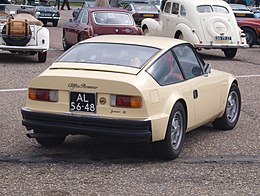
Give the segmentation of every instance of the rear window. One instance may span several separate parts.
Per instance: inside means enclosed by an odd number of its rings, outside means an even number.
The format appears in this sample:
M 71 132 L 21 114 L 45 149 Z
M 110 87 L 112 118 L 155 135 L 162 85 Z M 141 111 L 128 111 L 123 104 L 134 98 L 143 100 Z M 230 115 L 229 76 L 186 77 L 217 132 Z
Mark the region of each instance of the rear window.
M 133 3 L 133 7 L 137 10 L 135 11 L 141 12 L 150 11 L 154 12 L 158 12 L 158 9 L 156 8 L 157 7 L 151 4 L 140 3 L 140 4 L 135 3 L 134 5 Z
M 123 12 L 94 12 L 93 15 L 94 20 L 96 24 L 103 25 L 133 25 L 134 23 L 132 17 L 131 18 L 130 14 Z
M 197 11 L 200 13 L 213 13 L 211 12 L 220 13 L 227 14 L 229 13 L 227 8 L 223 7 L 224 6 L 220 6 L 214 5 L 215 6 L 207 5 L 199 5 L 201 6 L 197 6 Z
M 113 65 L 117 65 L 129 67 L 140 68 L 154 55 L 159 51 L 159 49 L 150 47 L 135 45 L 122 44 L 104 43 L 82 43 L 74 47 L 63 55 L 57 62 L 68 62 L 87 63 L 102 64 Z

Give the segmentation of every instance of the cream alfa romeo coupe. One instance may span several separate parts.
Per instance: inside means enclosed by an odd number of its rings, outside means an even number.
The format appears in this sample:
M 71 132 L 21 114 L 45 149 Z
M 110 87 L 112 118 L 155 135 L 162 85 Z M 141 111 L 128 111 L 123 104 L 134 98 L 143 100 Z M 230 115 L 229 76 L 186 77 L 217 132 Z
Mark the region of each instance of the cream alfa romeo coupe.
M 26 106 L 21 110 L 23 118 L 22 124 L 28 129 L 28 138 L 36 138 L 37 142 L 44 146 L 53 146 L 62 144 L 68 135 L 87 135 L 93 137 L 100 137 L 143 142 L 156 142 L 159 151 L 165 158 L 174 159 L 180 154 L 186 132 L 211 122 L 216 129 L 227 130 L 234 128 L 238 122 L 241 104 L 240 92 L 236 78 L 231 74 L 211 69 L 210 64 L 205 64 L 191 44 L 184 41 L 170 38 L 143 36 L 107 35 L 91 38 L 79 43 L 66 52 L 44 72 L 32 80 L 29 86 Z

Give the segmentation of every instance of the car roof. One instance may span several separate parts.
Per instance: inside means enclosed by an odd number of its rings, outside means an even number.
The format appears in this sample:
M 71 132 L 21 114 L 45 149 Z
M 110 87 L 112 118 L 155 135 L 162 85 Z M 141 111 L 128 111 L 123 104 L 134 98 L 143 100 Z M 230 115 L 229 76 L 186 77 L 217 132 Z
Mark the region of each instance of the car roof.
M 172 1 L 176 2 L 180 2 L 181 4 L 190 5 L 196 5 L 194 6 L 203 5 L 221 5 L 226 7 L 228 4 L 228 3 L 222 0 L 209 0 L 211 1 L 207 0 L 166 0 L 172 2 Z
M 103 36 L 98 36 L 88 39 L 82 42 L 96 42 L 105 43 L 117 43 L 135 45 L 139 45 L 157 48 L 164 50 L 164 49 L 168 49 L 176 45 L 183 43 L 188 43 L 185 41 L 181 40 L 172 38 L 160 37 L 151 36 L 131 35 L 132 36 L 126 35 L 101 35 Z
M 89 10 L 90 12 L 99 11 L 116 11 L 125 12 L 129 12 L 126 10 L 121 8 L 111 7 L 86 7 L 85 9 Z

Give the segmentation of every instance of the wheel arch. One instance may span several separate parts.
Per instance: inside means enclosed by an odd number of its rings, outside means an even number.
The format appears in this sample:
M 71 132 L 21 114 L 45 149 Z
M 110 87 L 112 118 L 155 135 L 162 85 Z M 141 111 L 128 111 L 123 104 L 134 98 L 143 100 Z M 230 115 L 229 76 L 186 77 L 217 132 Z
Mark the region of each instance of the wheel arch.
M 149 34 L 151 35 L 155 35 L 157 34 L 156 32 L 160 25 L 159 22 L 151 18 L 147 18 L 143 20 L 142 19 L 141 27 L 144 31 L 144 27 L 145 27 L 149 30 Z
M 172 113 L 173 109 L 176 104 L 176 103 L 180 102 L 183 106 L 185 111 L 185 116 L 186 120 L 185 129 L 186 130 L 188 122 L 188 112 L 187 105 L 186 101 L 182 98 L 181 97 L 176 99 L 174 98 L 169 100 L 165 107 L 165 111 L 164 112 L 165 116 L 168 116 L 165 118 L 160 120 L 160 122 L 155 122 L 153 129 L 152 140 L 155 141 L 164 140 L 166 135 L 168 125 L 171 113 Z
M 176 38 L 179 33 L 182 33 L 185 41 L 186 41 L 192 44 L 197 43 L 199 43 L 199 39 L 198 35 L 197 35 L 195 30 L 194 30 L 189 26 L 185 24 L 181 23 L 176 26 L 176 29 L 174 33 L 173 31 L 174 38 Z

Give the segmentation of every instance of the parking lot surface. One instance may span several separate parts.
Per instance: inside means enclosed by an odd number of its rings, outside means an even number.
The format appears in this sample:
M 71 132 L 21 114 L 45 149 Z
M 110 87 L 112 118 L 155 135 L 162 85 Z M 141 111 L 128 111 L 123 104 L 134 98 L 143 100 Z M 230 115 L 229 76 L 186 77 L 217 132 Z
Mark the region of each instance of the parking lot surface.
M 98 140 L 84 136 L 69 136 L 61 147 L 47 149 L 41 146 L 34 140 L 26 137 L 26 129 L 21 124 L 22 117 L 20 111 L 25 104 L 27 87 L 30 81 L 44 70 L 62 54 L 62 26 L 72 15 L 72 11 L 62 10 L 61 14 L 62 18 L 57 27 L 49 26 L 51 46 L 46 63 L 38 63 L 36 56 L 18 55 L 0 51 L 0 138 L 0 195 L 260 195 L 260 189 L 260 93 L 260 46 L 247 49 L 240 49 L 234 59 L 226 59 L 221 51 L 215 50 L 199 51 L 205 61 L 211 63 L 213 68 L 229 72 L 237 76 L 242 98 L 242 105 L 240 119 L 235 129 L 228 131 L 218 131 L 210 125 L 204 126 L 186 134 L 183 151 L 178 159 L 171 161 L 162 160 L 155 155 L 151 144 L 139 143 L 124 143 Z

